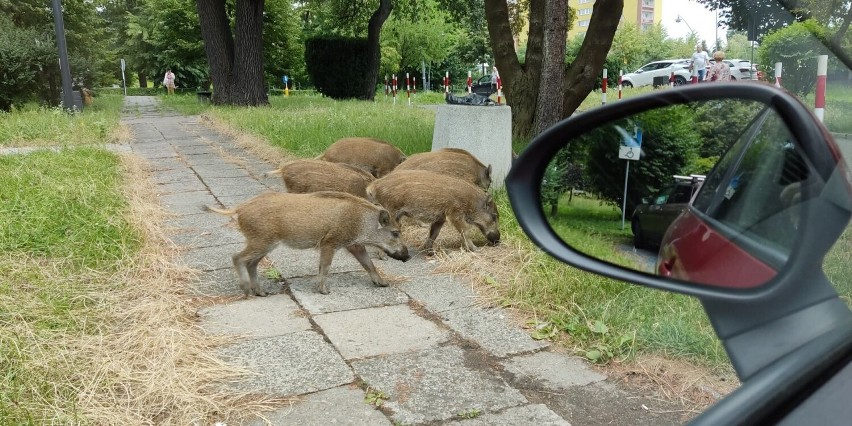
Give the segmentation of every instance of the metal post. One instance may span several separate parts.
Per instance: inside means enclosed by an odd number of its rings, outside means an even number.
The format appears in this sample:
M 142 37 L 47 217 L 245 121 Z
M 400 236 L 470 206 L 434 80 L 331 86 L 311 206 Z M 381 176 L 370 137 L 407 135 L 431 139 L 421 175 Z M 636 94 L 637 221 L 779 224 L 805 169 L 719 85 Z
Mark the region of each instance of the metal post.
M 67 45 L 65 35 L 63 18 L 60 0 L 52 0 L 52 4 L 54 17 L 56 37 L 60 63 L 60 69 L 62 84 L 62 104 L 64 109 L 73 111 L 74 107 L 71 76 L 67 53 Z
M 625 227 L 626 206 L 627 188 L 629 172 L 629 168 L 630 160 L 627 160 L 627 163 L 625 176 L 624 193 L 623 197 L 622 218 L 622 225 L 621 229 L 623 230 Z

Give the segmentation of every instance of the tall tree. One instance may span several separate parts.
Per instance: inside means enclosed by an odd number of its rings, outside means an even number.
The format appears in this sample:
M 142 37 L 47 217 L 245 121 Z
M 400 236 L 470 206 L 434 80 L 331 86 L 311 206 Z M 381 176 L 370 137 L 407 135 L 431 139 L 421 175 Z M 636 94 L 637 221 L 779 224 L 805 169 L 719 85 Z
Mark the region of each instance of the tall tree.
M 264 0 L 237 0 L 235 10 L 235 28 L 232 32 L 226 9 L 225 0 L 196 0 L 196 5 L 200 20 L 202 37 L 205 43 L 205 50 L 210 69 L 214 92 L 212 100 L 214 104 L 228 104 L 254 106 L 268 104 L 264 76 L 263 33 L 263 18 Z
M 520 62 L 514 44 L 509 15 L 509 7 L 506 0 L 485 0 L 486 17 L 495 60 L 503 82 L 507 101 L 512 107 L 513 135 L 524 138 L 534 136 L 534 122 L 540 128 L 546 128 L 549 122 L 545 112 L 537 108 L 539 96 L 555 97 L 561 100 L 562 106 L 561 118 L 572 114 L 593 88 L 611 45 L 623 8 L 623 0 L 599 0 L 594 4 L 593 13 L 588 30 L 576 59 L 562 74 L 563 91 L 541 90 L 545 59 L 545 34 L 548 30 L 548 26 L 567 25 L 567 21 L 546 19 L 545 12 L 548 8 L 547 0 L 529 0 L 529 33 L 524 63 Z M 564 34 L 564 30 L 554 29 L 554 34 Z

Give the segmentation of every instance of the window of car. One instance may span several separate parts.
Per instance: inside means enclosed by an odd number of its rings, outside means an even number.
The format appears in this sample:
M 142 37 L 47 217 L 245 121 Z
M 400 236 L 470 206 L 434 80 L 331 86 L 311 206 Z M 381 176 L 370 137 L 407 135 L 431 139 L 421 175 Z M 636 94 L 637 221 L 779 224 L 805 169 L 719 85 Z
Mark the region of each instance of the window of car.
M 707 223 L 721 225 L 719 231 L 733 238 L 747 236 L 758 246 L 771 249 L 771 253 L 752 253 L 768 262 L 775 263 L 784 262 L 792 249 L 801 200 L 801 187 L 807 177 L 804 161 L 790 140 L 790 133 L 779 117 L 770 109 L 766 109 L 757 117 L 736 142 L 720 160 L 711 176 L 703 185 L 693 204 L 693 208 L 711 219 Z
M 674 190 L 668 201 L 668 204 L 684 204 L 689 202 L 691 198 L 692 194 L 692 185 L 677 185 Z

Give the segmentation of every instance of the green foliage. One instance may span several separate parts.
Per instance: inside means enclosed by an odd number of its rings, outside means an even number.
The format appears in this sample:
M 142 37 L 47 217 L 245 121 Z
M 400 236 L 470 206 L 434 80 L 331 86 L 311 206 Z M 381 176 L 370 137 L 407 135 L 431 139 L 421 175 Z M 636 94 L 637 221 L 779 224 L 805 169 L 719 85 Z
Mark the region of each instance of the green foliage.
M 50 45 L 50 40 L 41 37 L 34 28 L 17 28 L 8 17 L 0 15 L 0 111 L 9 111 L 13 103 L 19 103 L 25 101 L 38 92 L 38 70 L 56 57 L 55 53 Z
M 636 25 L 629 23 L 623 23 L 617 30 L 615 34 L 612 47 L 607 57 L 607 67 L 611 76 L 617 76 L 619 70 L 623 69 L 627 73 L 635 70 L 649 62 L 665 59 L 690 57 L 698 40 L 694 34 L 684 40 L 679 39 L 675 40 L 668 38 L 664 28 L 658 24 L 647 30 L 640 30 Z M 569 46 L 569 61 L 572 61 L 579 49 L 579 43 L 573 40 Z
M 50 108 L 29 104 L 14 108 L 10 113 L 0 113 L 0 146 L 72 146 L 110 143 L 119 122 L 119 111 L 123 98 L 118 95 L 104 95 L 95 98 L 93 105 L 85 108 L 82 113 L 69 114 L 58 108 Z
M 627 213 L 632 212 L 634 207 L 641 202 L 641 198 L 661 188 L 672 180 L 672 175 L 682 173 L 684 168 L 694 157 L 700 142 L 700 132 L 695 128 L 694 113 L 689 106 L 672 106 L 649 111 L 606 127 L 596 129 L 580 138 L 575 143 L 588 147 L 588 157 L 587 172 L 591 188 L 604 199 L 621 207 L 623 198 L 625 160 L 618 159 L 619 147 L 623 135 L 616 130 L 619 126 L 624 132 L 633 135 L 635 125 L 643 130 L 641 161 L 631 161 L 627 195 Z
M 391 73 L 407 69 L 419 69 L 422 60 L 429 64 L 443 61 L 457 42 L 456 27 L 451 24 L 446 13 L 438 9 L 434 0 L 428 0 L 423 3 L 427 6 L 412 19 L 401 19 L 397 14 L 393 14 L 383 26 L 382 35 L 382 47 L 392 48 L 400 59 L 394 64 L 389 64 Z
M 783 63 L 783 84 L 786 89 L 803 96 L 814 89 L 817 71 L 817 56 L 829 54 L 822 41 L 827 37 L 826 29 L 814 20 L 809 21 L 794 24 L 771 33 L 762 40 L 758 55 L 762 64 L 769 65 L 779 62 Z M 774 68 L 772 77 L 774 80 Z
M 368 72 L 368 66 L 367 55 L 368 47 L 366 39 L 361 39 L 337 37 L 317 37 L 306 40 L 305 60 L 307 69 L 317 91 L 334 99 L 341 99 L 354 98 L 360 95 L 360 86 Z

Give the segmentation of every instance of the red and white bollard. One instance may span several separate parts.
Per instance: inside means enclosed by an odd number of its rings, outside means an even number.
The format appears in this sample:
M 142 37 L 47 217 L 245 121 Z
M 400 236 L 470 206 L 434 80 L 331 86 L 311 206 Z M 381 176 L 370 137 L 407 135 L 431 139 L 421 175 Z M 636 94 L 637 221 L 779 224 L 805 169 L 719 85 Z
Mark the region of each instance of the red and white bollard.
M 824 121 L 825 102 L 827 75 L 828 55 L 820 55 L 818 58 L 817 81 L 815 99 L 815 108 L 814 112 L 818 119 L 822 122 Z
M 619 70 L 618 90 L 618 99 L 621 100 L 622 98 L 623 78 L 623 70 Z
M 412 88 L 413 90 L 412 96 L 416 97 L 416 76 L 413 76 Z
M 389 90 L 388 77 L 389 76 L 385 75 L 384 82 L 384 91 L 386 99 L 386 101 L 389 94 Z
M 394 105 L 396 103 L 397 85 L 397 78 L 396 74 L 392 74 L 392 87 L 391 89 L 392 93 L 393 101 Z
M 410 87 L 410 80 L 409 73 L 406 73 L 406 91 L 408 103 L 409 107 L 411 105 L 411 101 L 410 94 L 411 96 Z
M 607 87 L 608 83 L 607 72 L 607 68 L 603 69 L 602 82 L 602 105 L 605 105 L 607 101 Z
M 782 87 L 781 83 L 782 75 L 782 64 L 781 62 L 777 62 L 776 64 L 775 62 L 775 87 L 781 88 Z
M 691 72 L 691 83 L 694 84 L 698 83 L 698 71 L 694 66 Z
M 445 94 L 448 94 L 449 92 L 449 86 L 450 82 L 449 79 L 449 75 L 448 70 L 445 75 L 444 80 Z
M 472 78 L 471 71 L 468 71 L 467 82 L 467 88 L 468 94 L 471 94 L 472 92 Z
M 498 75 L 497 80 L 497 104 L 499 105 L 501 104 L 502 92 L 502 81 L 500 77 Z
M 674 72 L 671 72 L 669 80 L 670 87 L 674 87 L 675 81 L 675 77 Z

